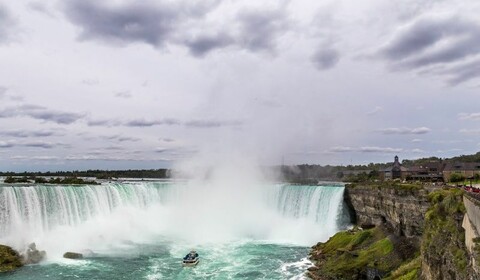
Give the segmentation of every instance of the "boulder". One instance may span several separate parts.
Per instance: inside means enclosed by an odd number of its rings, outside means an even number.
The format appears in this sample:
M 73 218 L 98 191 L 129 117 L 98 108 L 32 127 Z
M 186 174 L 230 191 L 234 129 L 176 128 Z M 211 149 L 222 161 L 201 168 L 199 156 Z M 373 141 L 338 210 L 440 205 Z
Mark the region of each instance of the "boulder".
M 14 250 L 10 247 L 4 245 L 0 245 L 0 273 L 3 272 L 12 271 L 22 266 L 21 258 L 19 254 Z
M 22 256 L 22 260 L 23 264 L 36 264 L 42 261 L 46 256 L 46 252 L 44 251 L 40 251 L 36 248 L 36 244 L 35 243 L 31 243 L 28 247 L 24 254 Z
M 83 258 L 83 254 L 74 252 L 67 252 L 66 253 L 65 252 L 63 256 L 64 258 L 73 259 L 81 259 Z

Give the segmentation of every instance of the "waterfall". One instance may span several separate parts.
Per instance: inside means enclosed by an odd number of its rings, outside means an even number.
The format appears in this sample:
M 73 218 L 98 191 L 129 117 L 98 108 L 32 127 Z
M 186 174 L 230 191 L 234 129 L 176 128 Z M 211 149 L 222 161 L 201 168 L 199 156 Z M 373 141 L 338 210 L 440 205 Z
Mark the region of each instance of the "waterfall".
M 207 185 L 177 184 L 169 182 L 139 182 L 137 183 L 112 183 L 94 186 L 48 186 L 44 185 L 24 186 L 0 186 L 0 242 L 19 248 L 33 241 L 42 249 L 60 254 L 67 250 L 80 250 L 88 248 L 105 248 L 128 241 L 142 242 L 163 236 L 173 239 L 186 240 L 196 243 L 205 242 L 219 242 L 242 238 L 248 238 L 309 245 L 327 238 L 346 225 L 343 216 L 343 186 L 308 186 L 274 185 L 233 190 L 225 187 L 214 187 Z M 195 234 L 189 234 L 193 230 Z

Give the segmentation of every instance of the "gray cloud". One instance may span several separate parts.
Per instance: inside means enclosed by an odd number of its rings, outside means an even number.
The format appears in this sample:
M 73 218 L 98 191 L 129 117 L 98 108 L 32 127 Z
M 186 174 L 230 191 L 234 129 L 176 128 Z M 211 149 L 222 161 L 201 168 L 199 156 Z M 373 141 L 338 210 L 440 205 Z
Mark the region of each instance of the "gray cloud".
M 16 24 L 15 20 L 14 20 L 9 11 L 8 9 L 1 4 L 0 5 L 0 44 L 4 42 L 7 42 L 11 37 L 13 28 Z
M 121 98 L 131 98 L 132 96 L 132 95 L 128 89 L 127 91 L 123 91 L 115 93 L 115 96 Z
M 80 82 L 83 84 L 89 86 L 95 86 L 100 84 L 98 83 L 100 83 L 98 79 L 85 79 Z
M 101 137 L 107 140 L 114 140 L 120 142 L 125 142 L 129 141 L 134 142 L 140 141 L 140 138 L 124 136 L 120 135 L 110 135 L 112 136 L 107 136 Z
M 204 128 L 210 128 L 228 126 L 237 126 L 242 125 L 242 121 L 225 121 L 205 120 L 193 120 L 185 123 L 185 126 L 189 127 Z
M 480 25 L 474 21 L 457 17 L 440 18 L 436 17 L 423 17 L 412 22 L 400 29 L 394 34 L 393 39 L 380 50 L 378 55 L 389 61 L 394 68 L 405 69 L 421 69 L 431 67 L 440 67 L 440 70 L 436 69 L 426 69 L 422 72 L 449 76 L 448 82 L 453 85 L 479 77 L 480 73 L 480 68 L 477 63 L 467 61 L 472 57 L 480 54 Z
M 478 57 L 477 59 L 463 63 L 459 65 L 453 66 L 442 70 L 436 71 L 439 74 L 448 76 L 448 83 L 451 85 L 456 85 L 480 77 L 480 60 Z M 430 71 L 434 73 L 435 71 Z
M 82 28 L 81 39 L 95 39 L 119 43 L 138 42 L 144 42 L 156 46 L 161 46 L 169 33 L 173 30 L 176 14 L 168 9 L 154 9 L 143 4 L 134 4 L 117 7 L 108 7 L 103 3 L 91 1 L 68 1 L 66 7 L 66 13 L 70 20 Z
M 121 125 L 120 121 L 116 120 L 102 119 L 90 119 L 87 121 L 87 125 L 90 126 L 101 126 L 106 127 L 117 126 Z
M 320 70 L 327 70 L 333 68 L 338 62 L 340 57 L 338 52 L 334 49 L 330 48 L 326 48 L 324 49 L 320 49 L 316 51 L 312 58 L 312 61 L 317 69 Z
M 388 135 L 392 134 L 409 135 L 414 135 L 425 134 L 431 131 L 432 130 L 426 127 L 408 128 L 404 127 L 402 128 L 388 128 L 376 130 L 378 132 Z
M 79 120 L 83 118 L 85 114 L 67 112 L 52 110 L 42 106 L 32 105 L 21 105 L 19 106 L 6 108 L 0 111 L 0 118 L 10 118 L 20 116 L 24 116 L 43 121 L 52 122 L 59 124 L 70 124 Z
M 10 141 L 0 141 L 0 148 L 10 148 L 15 146 L 14 143 L 13 143 Z
M 51 136 L 58 135 L 58 133 L 53 131 L 47 130 L 42 131 L 42 130 L 37 131 L 23 130 L 11 130 L 7 131 L 0 131 L 0 135 L 2 136 L 19 138 L 40 137 L 47 137 Z
M 124 45 L 132 43 L 144 43 L 160 49 L 169 44 L 185 46 L 193 56 L 202 57 L 214 50 L 234 46 L 254 52 L 261 51 L 274 51 L 277 39 L 288 30 L 288 21 L 286 13 L 281 9 L 259 10 L 245 10 L 237 14 L 232 25 L 224 27 L 224 31 L 208 32 L 209 28 L 201 26 L 206 24 L 205 16 L 219 5 L 221 1 L 202 1 L 199 5 L 181 1 L 133 2 L 125 4 L 109 5 L 104 2 L 89 0 L 68 0 L 64 5 L 64 11 L 70 21 L 81 29 L 79 40 L 96 40 L 118 45 Z M 188 24 L 192 24 L 192 28 L 187 27 Z
M 266 50 L 272 51 L 275 49 L 275 45 L 277 38 L 288 30 L 288 22 L 286 14 L 283 10 L 278 9 L 267 11 L 257 10 L 245 11 L 239 14 L 237 18 L 241 25 L 241 32 L 238 40 L 240 45 L 251 51 Z
M 364 147 L 352 147 L 338 146 L 332 148 L 327 151 L 329 153 L 347 153 L 351 152 L 368 153 L 397 153 L 402 151 L 403 149 L 398 148 L 384 147 L 372 147 L 368 146 Z
M 123 124 L 124 126 L 133 127 L 147 127 L 159 125 L 178 125 L 180 121 L 173 119 L 169 119 L 153 120 L 135 119 L 137 120 L 132 120 L 124 122 Z
M 21 144 L 22 146 L 29 147 L 37 148 L 50 149 L 55 147 L 58 145 L 51 143 L 47 142 L 43 142 L 40 141 L 36 142 L 29 142 Z
M 146 43 L 158 48 L 163 47 L 168 40 L 178 24 L 185 18 L 202 16 L 208 9 L 208 5 L 192 5 L 188 8 L 176 1 L 172 2 L 163 1 L 159 2 L 133 2 L 121 5 L 107 5 L 103 2 L 88 0 L 70 0 L 65 3 L 64 9 L 67 16 L 73 23 L 82 28 L 80 39 L 93 39 L 113 43 L 128 44 L 126 43 L 139 42 Z
M 231 45 L 234 43 L 234 39 L 228 35 L 224 33 L 220 33 L 213 35 L 202 35 L 198 36 L 193 39 L 184 41 L 184 44 L 189 50 L 192 55 L 197 57 L 201 57 L 207 54 L 211 51 L 215 49 L 223 48 Z
M 230 126 L 239 126 L 243 124 L 243 122 L 236 120 L 192 120 L 183 122 L 177 119 L 171 118 L 165 118 L 163 119 L 153 119 L 149 120 L 145 119 L 119 120 L 90 120 L 86 123 L 90 126 L 104 126 L 108 127 L 113 126 L 140 127 L 149 127 L 166 125 L 169 126 L 181 126 L 199 128 L 210 128 Z
M 82 114 L 75 113 L 56 111 L 51 111 L 45 108 L 37 110 L 25 113 L 29 116 L 35 119 L 44 120 L 44 121 L 48 121 L 60 124 L 70 124 L 84 117 L 86 115 Z
M 71 146 L 66 144 L 60 143 L 54 143 L 41 141 L 25 142 L 20 142 L 20 143 L 12 141 L 0 141 L 0 148 L 10 148 L 19 146 L 23 147 L 38 148 L 47 149 L 51 149 L 59 147 L 67 148 Z

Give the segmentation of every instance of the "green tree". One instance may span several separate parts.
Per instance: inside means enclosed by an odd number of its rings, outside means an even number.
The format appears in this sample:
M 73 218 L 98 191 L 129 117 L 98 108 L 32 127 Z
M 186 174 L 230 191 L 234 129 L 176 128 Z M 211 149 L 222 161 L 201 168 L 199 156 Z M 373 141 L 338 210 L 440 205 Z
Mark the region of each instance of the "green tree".
M 454 183 L 463 181 L 465 180 L 465 176 L 459 173 L 453 173 L 450 177 L 450 182 Z

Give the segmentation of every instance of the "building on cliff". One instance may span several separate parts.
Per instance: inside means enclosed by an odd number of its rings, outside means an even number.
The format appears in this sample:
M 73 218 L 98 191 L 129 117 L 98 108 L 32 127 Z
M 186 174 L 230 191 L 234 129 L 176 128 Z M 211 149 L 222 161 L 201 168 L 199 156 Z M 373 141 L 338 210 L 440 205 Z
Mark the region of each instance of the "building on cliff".
M 398 179 L 405 180 L 409 174 L 408 173 L 408 169 L 405 167 L 403 167 L 399 160 L 398 156 L 395 156 L 393 165 L 385 169 L 380 172 L 381 179 L 386 180 L 391 180 Z
M 440 160 L 435 161 L 424 163 L 425 164 L 410 167 L 408 170 L 407 180 L 426 181 L 435 182 L 439 181 L 443 181 L 445 175 L 443 174 L 446 164 Z
M 449 182 L 452 175 L 453 174 L 459 174 L 468 179 L 471 178 L 480 177 L 480 162 L 450 162 L 445 165 L 445 167 L 443 171 L 443 178 L 445 182 Z
M 480 162 L 454 162 L 438 160 L 423 163 L 419 165 L 408 167 L 403 166 L 399 161 L 398 156 L 395 156 L 393 164 L 389 167 L 380 171 L 380 180 L 392 180 L 396 179 L 405 180 L 436 182 L 450 182 L 452 174 L 457 174 L 462 175 L 463 178 L 468 179 L 480 178 Z
M 386 180 L 392 180 L 396 179 L 405 180 L 428 181 L 432 182 L 444 180 L 444 175 L 445 163 L 441 161 L 434 161 L 425 163 L 407 168 L 400 163 L 398 156 L 395 156 L 393 165 L 385 169 L 380 172 L 381 179 Z

